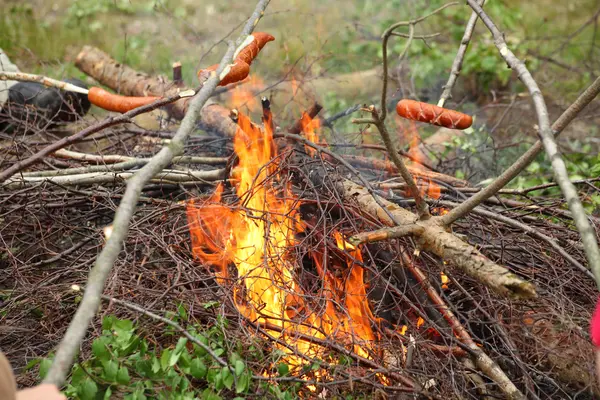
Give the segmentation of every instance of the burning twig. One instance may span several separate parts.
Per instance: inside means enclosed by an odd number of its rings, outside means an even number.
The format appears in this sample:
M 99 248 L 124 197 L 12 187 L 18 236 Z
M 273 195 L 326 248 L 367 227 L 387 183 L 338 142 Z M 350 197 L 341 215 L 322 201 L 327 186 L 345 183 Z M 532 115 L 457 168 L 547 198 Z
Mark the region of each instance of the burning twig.
M 113 232 L 99 256 L 90 274 L 86 291 L 78 309 L 70 325 L 57 350 L 56 356 L 47 376 L 44 381 L 58 386 L 62 385 L 71 366 L 76 351 L 87 330 L 90 322 L 97 310 L 100 302 L 100 296 L 109 273 L 121 249 L 123 241 L 127 234 L 130 221 L 134 213 L 138 198 L 145 183 L 171 162 L 174 156 L 182 151 L 185 140 L 193 130 L 200 111 L 219 82 L 219 77 L 225 66 L 230 63 L 235 49 L 231 45 L 221 61 L 216 73 L 207 80 L 198 94 L 192 101 L 190 107 L 178 131 L 169 145 L 164 148 L 128 182 L 126 191 L 117 211 L 113 225 Z M 238 41 L 238 45 L 250 34 L 262 16 L 270 0 L 260 0 L 257 5 L 255 11 L 246 24 Z
M 287 130 L 291 134 L 295 134 L 297 135 L 303 132 L 304 124 L 303 122 L 305 114 L 309 120 L 313 120 L 318 114 L 322 110 L 322 106 L 318 103 L 314 103 L 307 111 L 303 112 L 303 117 L 296 121 L 294 125 Z

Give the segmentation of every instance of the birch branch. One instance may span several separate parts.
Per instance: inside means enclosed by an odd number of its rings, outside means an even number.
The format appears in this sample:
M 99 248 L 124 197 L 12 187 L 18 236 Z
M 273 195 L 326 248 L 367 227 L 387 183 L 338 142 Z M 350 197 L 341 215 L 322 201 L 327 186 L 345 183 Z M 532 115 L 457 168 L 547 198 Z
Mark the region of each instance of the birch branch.
M 502 57 L 511 68 L 518 72 L 518 76 L 531 94 L 538 118 L 538 130 L 544 148 L 550 160 L 554 173 L 555 180 L 559 185 L 570 209 L 576 226 L 581 236 L 589 266 L 594 274 L 598 288 L 600 289 L 600 253 L 595 233 L 587 217 L 584 209 L 579 199 L 576 188 L 570 181 L 566 167 L 558 148 L 550 125 L 548 113 L 543 95 L 536 82 L 523 62 L 518 59 L 508 47 L 502 33 L 475 0 L 467 0 L 472 9 L 477 13 L 494 37 L 494 42 Z
M 5 183 L 5 188 L 11 190 L 21 189 L 27 187 L 36 186 L 40 184 L 49 183 L 66 186 L 87 186 L 97 184 L 103 184 L 129 181 L 138 171 L 116 172 L 105 171 L 101 172 L 94 172 L 71 174 L 67 174 L 55 176 L 28 176 L 28 177 L 16 175 L 8 179 Z M 160 183 L 164 184 L 190 182 L 210 182 L 224 179 L 226 176 L 226 169 L 218 169 L 207 171 L 193 171 L 163 170 L 150 179 L 148 182 L 153 183 Z
M 112 232 L 90 273 L 83 298 L 57 350 L 56 356 L 44 382 L 62 386 L 65 380 L 74 360 L 76 352 L 87 331 L 88 327 L 100 304 L 105 283 L 122 247 L 122 243 L 126 239 L 130 223 L 143 187 L 152 177 L 170 163 L 173 157 L 181 153 L 186 139 L 195 127 L 200 111 L 219 82 L 220 77 L 226 66 L 230 64 L 235 50 L 234 46 L 230 45 L 217 70 L 204 84 L 200 91 L 193 100 L 177 132 L 169 145 L 164 147 L 133 177 L 129 181 L 124 195 L 116 212 L 112 228 Z M 237 41 L 238 46 L 250 35 L 262 16 L 270 0 L 260 0 Z

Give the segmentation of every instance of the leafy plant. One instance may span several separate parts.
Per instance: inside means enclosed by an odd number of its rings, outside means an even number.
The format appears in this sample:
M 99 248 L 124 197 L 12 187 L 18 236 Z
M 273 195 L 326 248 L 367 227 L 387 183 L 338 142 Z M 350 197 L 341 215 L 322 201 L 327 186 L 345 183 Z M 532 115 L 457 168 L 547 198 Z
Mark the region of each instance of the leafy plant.
M 102 322 L 102 334 L 92 342 L 90 358 L 73 366 L 65 392 L 71 398 L 84 400 L 101 399 L 108 399 L 117 394 L 126 400 L 157 399 L 192 399 L 196 398 L 215 400 L 221 399 L 224 393 L 229 393 L 241 399 L 252 387 L 256 388 L 258 383 L 252 380 L 252 373 L 249 369 L 245 360 L 235 351 L 227 355 L 227 366 L 221 365 L 202 347 L 192 342 L 185 337 L 180 337 L 174 344 L 162 347 L 151 342 L 138 333 L 132 321 L 107 315 Z M 204 331 L 195 326 L 188 329 L 198 341 L 209 347 L 216 356 L 224 357 L 226 352 L 223 331 L 226 321 L 221 319 L 218 324 Z M 51 357 L 40 361 L 40 375 L 44 377 L 51 363 Z M 187 313 L 181 304 L 173 319 L 187 319 Z M 286 397 L 284 389 L 280 398 L 292 398 L 293 392 Z M 167 332 L 167 337 L 178 333 L 172 330 Z

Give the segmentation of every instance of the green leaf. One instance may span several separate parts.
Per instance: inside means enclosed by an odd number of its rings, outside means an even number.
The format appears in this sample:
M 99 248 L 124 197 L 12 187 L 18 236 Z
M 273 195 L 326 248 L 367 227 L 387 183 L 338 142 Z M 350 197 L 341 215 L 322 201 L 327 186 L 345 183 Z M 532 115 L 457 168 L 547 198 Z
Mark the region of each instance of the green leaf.
M 102 361 L 103 371 L 103 376 L 105 380 L 112 382 L 116 381 L 117 377 L 118 369 L 118 364 L 113 360 L 108 360 L 103 362 Z
M 203 304 L 203 307 L 206 309 L 210 309 L 208 308 L 214 307 L 220 304 L 219 303 L 218 301 L 210 301 L 208 302 Z
M 118 372 L 116 378 L 117 382 L 123 385 L 125 385 L 129 384 L 130 380 L 130 378 L 128 370 L 126 367 L 121 367 Z
M 43 360 L 39 358 L 37 358 L 28 362 L 26 366 L 24 368 L 25 371 L 27 371 L 39 364 Z
M 186 310 L 184 305 L 182 304 L 184 303 L 179 303 L 178 306 L 178 311 L 179 315 L 182 319 L 187 321 L 188 318 Z
M 214 381 L 213 379 L 214 386 L 216 390 L 221 390 L 224 386 L 222 372 L 222 370 L 219 370 L 214 376 Z
M 102 360 L 106 360 L 110 358 L 110 354 L 106 346 L 106 338 L 102 337 L 95 339 L 92 344 L 92 351 L 94 355 L 95 356 L 99 359 Z
M 197 379 L 201 379 L 205 377 L 207 373 L 208 368 L 207 367 L 202 360 L 198 358 L 194 358 L 191 362 L 191 366 L 190 371 L 192 376 Z
M 235 363 L 235 375 L 239 377 L 241 375 L 245 368 L 245 365 L 243 361 L 239 360 L 238 359 Z
M 176 364 L 185 349 L 185 346 L 188 340 L 187 338 L 183 337 L 184 338 L 180 338 L 175 348 L 171 354 L 169 360 L 168 364 L 170 367 Z
M 52 360 L 48 358 L 44 358 L 40 363 L 39 374 L 42 379 L 44 379 L 46 376 L 48 372 L 48 371 L 52 364 Z
M 152 364 L 150 360 L 137 360 L 135 363 L 135 369 L 138 373 L 139 374 L 145 377 L 151 377 L 153 374 L 152 368 Z
M 170 355 L 171 351 L 168 349 L 164 349 L 161 355 L 160 362 L 161 368 L 162 366 L 163 371 L 166 371 L 169 366 Z
M 81 385 L 78 389 L 78 392 L 80 399 L 85 400 L 94 400 L 98 390 L 97 386 L 95 382 L 88 378 L 87 379 L 83 381 Z
M 110 387 L 108 387 L 104 395 L 103 400 L 110 400 L 110 399 L 112 395 L 112 391 Z
M 279 375 L 283 377 L 284 376 L 285 376 L 289 373 L 289 369 L 288 365 L 284 363 L 280 363 L 277 368 L 278 370 Z
M 249 389 L 250 381 L 250 375 L 247 373 L 238 377 L 236 385 L 236 392 L 237 394 L 245 392 Z
M 187 344 L 188 340 L 186 337 L 183 337 L 179 339 L 177 344 L 175 348 L 175 353 L 184 349 L 186 344 Z
M 152 361 L 152 371 L 153 373 L 157 373 L 160 371 L 161 367 L 160 363 L 157 357 L 155 356 L 153 356 Z
M 223 367 L 221 371 L 221 375 L 222 377 L 223 383 L 227 389 L 231 389 L 235 380 L 233 375 L 229 369 L 228 367 Z
M 222 400 L 222 399 L 219 395 L 215 393 L 210 389 L 207 388 L 202 394 L 202 400 Z

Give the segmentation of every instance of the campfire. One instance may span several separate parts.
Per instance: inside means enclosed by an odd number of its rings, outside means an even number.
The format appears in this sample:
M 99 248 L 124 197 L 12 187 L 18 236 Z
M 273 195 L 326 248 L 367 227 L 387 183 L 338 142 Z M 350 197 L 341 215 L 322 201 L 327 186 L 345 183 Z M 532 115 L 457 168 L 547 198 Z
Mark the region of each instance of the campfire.
M 272 114 L 266 109 L 263 120 L 263 128 L 256 126 L 246 115 L 234 111 L 238 126 L 234 141 L 234 148 L 239 162 L 233 169 L 231 183 L 239 200 L 232 204 L 226 204 L 223 198 L 224 184 L 220 184 L 210 199 L 190 201 L 187 208 L 193 253 L 203 264 L 211 267 L 218 282 L 225 287 L 231 287 L 235 304 L 240 313 L 251 323 L 263 327 L 276 341 L 274 346 L 287 355 L 284 361 L 296 370 L 312 359 L 326 360 L 329 350 L 318 344 L 319 340 L 334 340 L 363 358 L 371 359 L 380 352 L 377 345 L 378 335 L 374 328 L 377 324 L 367 297 L 361 249 L 350 244 L 340 230 L 333 230 L 332 237 L 325 238 L 318 247 L 301 256 L 303 243 L 300 236 L 310 228 L 300 213 L 301 200 L 292 192 L 291 184 L 279 171 L 282 156 L 274 139 Z M 309 291 L 301 281 L 298 273 L 307 257 L 315 268 L 321 283 L 317 289 Z M 301 119 L 304 132 L 314 140 L 318 125 L 305 113 Z M 329 256 L 333 244 L 337 257 Z

